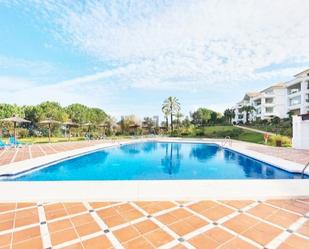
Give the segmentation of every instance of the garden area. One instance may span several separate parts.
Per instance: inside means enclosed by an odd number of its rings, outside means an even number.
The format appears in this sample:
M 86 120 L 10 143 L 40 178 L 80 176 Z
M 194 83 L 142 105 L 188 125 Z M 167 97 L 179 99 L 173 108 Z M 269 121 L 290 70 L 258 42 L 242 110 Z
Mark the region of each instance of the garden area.
M 206 108 L 201 107 L 185 116 L 180 111 L 180 104 L 177 98 L 173 97 L 169 97 L 164 102 L 162 106 L 162 111 L 164 118 L 162 122 L 154 117 L 144 117 L 142 120 L 135 115 L 122 116 L 119 121 L 110 116 L 103 110 L 99 108 L 92 108 L 78 103 L 63 107 L 59 103 L 47 101 L 35 106 L 20 106 L 8 104 L 0 104 L 0 138 L 2 142 L 8 143 L 13 136 L 17 136 L 18 140 L 24 143 L 53 143 L 58 142 L 100 139 L 108 137 L 114 139 L 152 135 L 193 138 L 217 138 L 221 139 L 228 136 L 232 139 L 254 143 L 265 144 L 264 134 L 239 128 L 232 125 L 233 110 L 228 109 L 222 114 Z M 291 125 L 289 120 L 279 120 L 275 118 L 270 121 L 259 121 L 248 123 L 244 126 L 267 132 L 272 132 L 279 135 L 269 137 L 267 144 L 273 146 L 283 146 L 287 147 L 291 146 Z

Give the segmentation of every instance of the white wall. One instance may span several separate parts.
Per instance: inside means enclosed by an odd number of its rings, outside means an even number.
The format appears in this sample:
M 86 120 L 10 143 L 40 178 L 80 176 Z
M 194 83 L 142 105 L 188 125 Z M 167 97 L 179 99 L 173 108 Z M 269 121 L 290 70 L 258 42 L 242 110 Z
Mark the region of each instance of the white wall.
M 293 132 L 292 147 L 296 149 L 309 149 L 309 120 L 303 121 L 301 116 L 293 116 Z
M 275 98 L 274 100 L 275 105 L 274 109 L 275 115 L 281 118 L 286 118 L 288 117 L 287 112 L 288 112 L 287 107 L 287 100 L 286 102 L 287 96 L 287 89 L 285 88 L 281 88 L 277 89 L 274 89 Z

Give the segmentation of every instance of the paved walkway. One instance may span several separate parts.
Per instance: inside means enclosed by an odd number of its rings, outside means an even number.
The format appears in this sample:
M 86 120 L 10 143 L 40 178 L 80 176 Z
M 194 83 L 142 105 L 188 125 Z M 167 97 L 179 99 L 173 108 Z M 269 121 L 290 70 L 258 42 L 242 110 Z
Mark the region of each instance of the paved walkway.
M 46 203 L 42 204 L 36 203 L 12 203 L 0 204 L 0 249 L 44 249 L 48 248 L 85 249 L 116 248 L 203 248 L 239 249 L 254 248 L 270 248 L 293 249 L 309 248 L 309 199 L 302 200 L 234 201 L 202 201 L 196 202 L 168 201 L 162 202 L 122 202 Z
M 268 133 L 266 134 L 273 135 L 277 135 L 274 133 L 265 131 L 252 128 L 244 126 L 237 125 L 233 125 L 238 128 L 247 130 L 252 131 L 263 134 Z
M 57 153 L 86 147 L 106 142 L 102 140 L 94 140 L 92 141 L 67 142 L 58 143 L 44 144 L 38 144 L 23 146 L 20 148 L 12 148 L 0 150 L 0 166 L 2 165 L 20 161 L 24 160 L 38 157 Z
M 290 161 L 306 165 L 309 161 L 309 150 L 297 150 L 292 148 L 276 147 L 267 146 L 260 144 L 256 144 L 237 141 L 233 141 L 233 144 L 237 144 L 246 149 L 254 151 L 271 156 L 281 158 Z

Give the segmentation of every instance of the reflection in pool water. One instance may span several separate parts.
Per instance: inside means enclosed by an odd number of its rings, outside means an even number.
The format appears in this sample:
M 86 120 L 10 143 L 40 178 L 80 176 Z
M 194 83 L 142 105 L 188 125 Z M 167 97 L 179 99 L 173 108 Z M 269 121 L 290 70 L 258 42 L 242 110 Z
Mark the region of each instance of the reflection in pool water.
M 171 144 L 165 143 L 167 144 L 162 144 L 165 149 L 165 155 L 163 159 L 161 159 L 161 164 L 163 167 L 163 172 L 170 175 L 176 174 L 179 172 L 181 161 L 182 156 L 180 152 L 181 148 L 181 144 L 175 143 L 169 143 Z
M 279 169 L 227 149 L 223 149 L 213 144 L 176 143 L 146 142 L 120 146 L 120 147 L 106 149 L 59 163 L 32 173 L 13 179 L 18 181 L 71 180 L 159 180 L 193 179 L 286 179 L 299 178 L 299 175 L 293 174 Z

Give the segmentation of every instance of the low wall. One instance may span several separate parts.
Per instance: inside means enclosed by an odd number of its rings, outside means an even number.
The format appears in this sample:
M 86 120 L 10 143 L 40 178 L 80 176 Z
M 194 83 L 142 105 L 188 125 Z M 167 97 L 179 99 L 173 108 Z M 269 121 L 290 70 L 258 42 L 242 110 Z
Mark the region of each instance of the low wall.
M 302 117 L 300 116 L 293 116 L 293 132 L 292 147 L 296 149 L 308 149 L 309 151 L 309 120 L 302 120 Z

